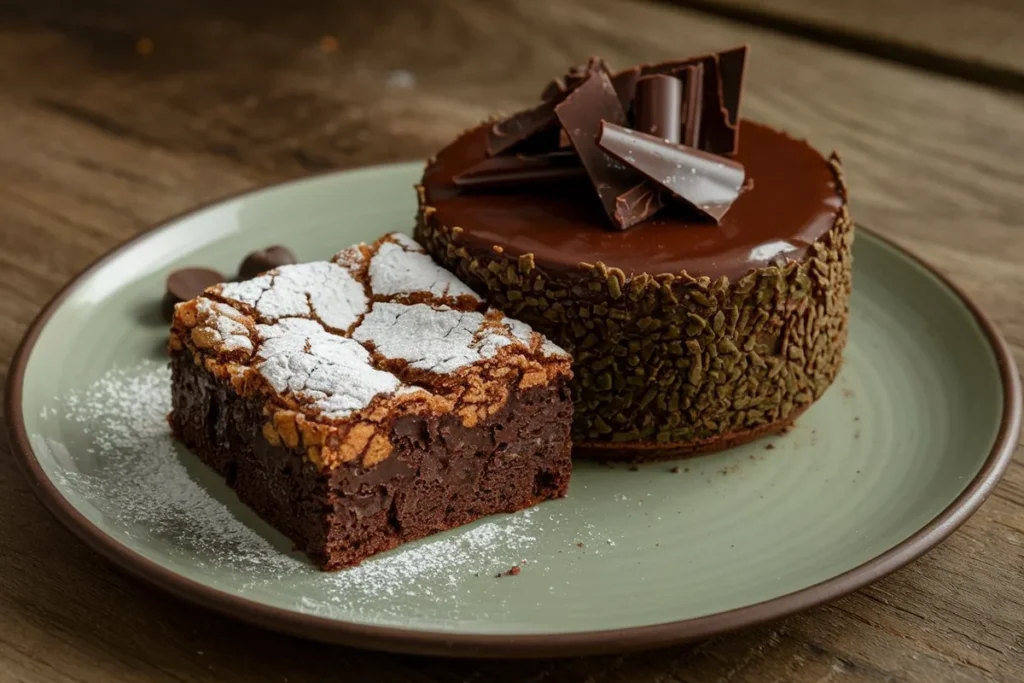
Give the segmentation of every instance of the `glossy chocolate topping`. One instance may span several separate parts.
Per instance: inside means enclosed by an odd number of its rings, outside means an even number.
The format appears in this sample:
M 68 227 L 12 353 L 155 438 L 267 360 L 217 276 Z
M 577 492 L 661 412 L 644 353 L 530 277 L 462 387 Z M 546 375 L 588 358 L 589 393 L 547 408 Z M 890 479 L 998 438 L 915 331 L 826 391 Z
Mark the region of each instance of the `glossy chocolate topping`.
M 547 269 L 577 268 L 580 262 L 601 262 L 631 275 L 688 272 L 691 276 L 728 277 L 733 281 L 753 269 L 789 258 L 798 259 L 831 228 L 843 201 L 830 163 L 808 144 L 760 124 L 743 119 L 740 126 L 740 144 L 735 160 L 742 164 L 753 187 L 740 195 L 718 226 L 695 217 L 683 207 L 669 207 L 651 219 L 626 231 L 607 230 L 607 218 L 587 182 L 483 193 L 457 189 L 451 178 L 487 157 L 487 125 L 470 130 L 442 151 L 427 169 L 423 181 L 426 203 L 436 209 L 435 218 L 445 226 L 462 228 L 466 247 L 488 249 L 499 244 L 510 257 L 532 252 L 538 266 Z

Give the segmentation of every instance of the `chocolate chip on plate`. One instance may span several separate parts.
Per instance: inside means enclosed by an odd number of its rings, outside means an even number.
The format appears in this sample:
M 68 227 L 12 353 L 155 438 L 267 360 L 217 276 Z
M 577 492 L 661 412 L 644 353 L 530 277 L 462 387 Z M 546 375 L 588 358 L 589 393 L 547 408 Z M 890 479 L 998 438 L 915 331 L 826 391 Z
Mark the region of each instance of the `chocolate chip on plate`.
M 173 320 L 174 306 L 178 303 L 192 299 L 200 295 L 209 287 L 225 281 L 224 275 L 212 269 L 197 267 L 189 267 L 176 270 L 170 273 L 166 282 L 166 289 L 162 304 L 162 310 L 165 317 L 168 321 Z
M 261 250 L 254 251 L 247 256 L 241 264 L 238 276 L 238 280 L 247 280 L 257 276 L 262 273 L 284 265 L 289 265 L 297 262 L 296 257 L 292 251 L 286 247 L 278 245 L 274 245 Z

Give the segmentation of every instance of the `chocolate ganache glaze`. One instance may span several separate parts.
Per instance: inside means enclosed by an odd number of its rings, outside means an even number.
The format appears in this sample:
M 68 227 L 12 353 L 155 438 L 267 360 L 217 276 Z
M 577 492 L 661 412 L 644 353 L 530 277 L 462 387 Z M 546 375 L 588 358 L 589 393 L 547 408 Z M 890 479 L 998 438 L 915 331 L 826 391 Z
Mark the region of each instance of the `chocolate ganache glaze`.
M 580 263 L 602 262 L 627 273 L 687 273 L 693 277 L 728 277 L 732 282 L 754 269 L 789 259 L 804 259 L 809 247 L 831 229 L 844 200 L 831 163 L 805 142 L 751 120 L 741 120 L 738 152 L 733 158 L 744 166 L 749 188 L 740 195 L 718 225 L 672 206 L 627 231 L 606 230 L 607 219 L 586 178 L 540 188 L 533 186 L 481 192 L 457 187 L 452 178 L 487 158 L 488 124 L 472 129 L 440 152 L 428 166 L 422 182 L 425 203 L 434 207 L 439 224 L 462 227 L 462 241 L 469 250 L 499 246 L 511 257 L 532 253 L 539 268 L 577 268 Z

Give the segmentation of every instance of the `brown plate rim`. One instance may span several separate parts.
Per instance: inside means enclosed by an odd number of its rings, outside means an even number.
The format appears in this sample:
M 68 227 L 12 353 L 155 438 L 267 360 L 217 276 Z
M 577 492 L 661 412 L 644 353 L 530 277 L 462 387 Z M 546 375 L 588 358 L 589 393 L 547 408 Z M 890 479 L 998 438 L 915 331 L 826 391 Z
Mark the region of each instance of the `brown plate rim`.
M 701 617 L 644 626 L 595 631 L 548 634 L 464 634 L 373 625 L 341 621 L 257 603 L 188 579 L 125 547 L 87 519 L 60 492 L 42 470 L 31 449 L 22 414 L 23 386 L 28 359 L 43 328 L 65 299 L 90 275 L 125 249 L 175 225 L 179 221 L 219 203 L 328 174 L 262 186 L 207 202 L 163 221 L 106 253 L 68 282 L 42 309 L 28 328 L 12 359 L 5 389 L 5 417 L 13 454 L 38 497 L 56 518 L 94 550 L 137 577 L 190 602 L 265 628 L 326 642 L 385 651 L 444 656 L 526 658 L 559 657 L 649 649 L 711 637 L 777 619 L 841 597 L 875 581 L 919 557 L 945 539 L 980 507 L 1006 470 L 1014 452 L 1021 427 L 1021 382 L 1010 350 L 996 327 L 962 290 L 932 266 L 893 241 L 857 224 L 857 231 L 868 234 L 930 272 L 962 301 L 978 322 L 995 354 L 1004 390 L 1003 412 L 996 441 L 977 475 L 949 506 L 903 542 L 858 566 L 819 583 L 773 599 Z M 368 167 L 381 171 L 390 165 Z

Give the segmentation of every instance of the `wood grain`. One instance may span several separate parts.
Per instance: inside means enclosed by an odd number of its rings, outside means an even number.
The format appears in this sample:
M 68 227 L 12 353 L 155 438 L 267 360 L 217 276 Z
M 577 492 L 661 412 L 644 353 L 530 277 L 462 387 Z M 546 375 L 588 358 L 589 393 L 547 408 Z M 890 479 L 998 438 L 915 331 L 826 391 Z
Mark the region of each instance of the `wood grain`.
M 429 0 L 376 3 L 309 2 L 293 13 L 271 4 L 185 1 L 63 3 L 39 0 L 5 3 L 0 11 L 0 358 L 8 358 L 33 314 L 70 276 L 108 248 L 172 213 L 238 189 L 334 167 L 421 157 L 488 113 L 528 103 L 548 76 L 596 52 L 622 65 L 750 41 L 754 50 L 744 107 L 747 114 L 844 153 L 857 218 L 918 251 L 959 282 L 1007 333 L 1019 363 L 1024 361 L 1024 270 L 1023 195 L 1024 99 L 657 5 L 596 1 L 477 3 Z M 551 662 L 458 662 L 378 655 L 304 642 L 248 627 L 186 605 L 125 576 L 78 543 L 44 511 L 4 453 L 0 465 L 0 675 L 21 681 L 316 681 L 328 679 L 441 682 L 941 681 L 1019 680 L 1024 661 L 1024 464 L 1020 452 L 994 496 L 960 532 L 917 563 L 850 597 L 772 625 L 690 646 L 643 654 Z M 150 55 L 136 53 L 142 35 L 153 40 Z
M 1008 69 L 1024 73 L 1024 42 L 1020 37 L 1024 32 L 1024 5 L 1014 0 L 934 0 L 924 3 L 919 0 L 818 0 L 814 2 L 803 0 L 701 0 L 701 6 L 718 6 L 723 12 L 752 17 L 756 15 L 803 23 L 831 31 L 861 35 L 867 38 L 900 45 L 977 64 Z M 684 6 L 688 0 L 679 0 Z

